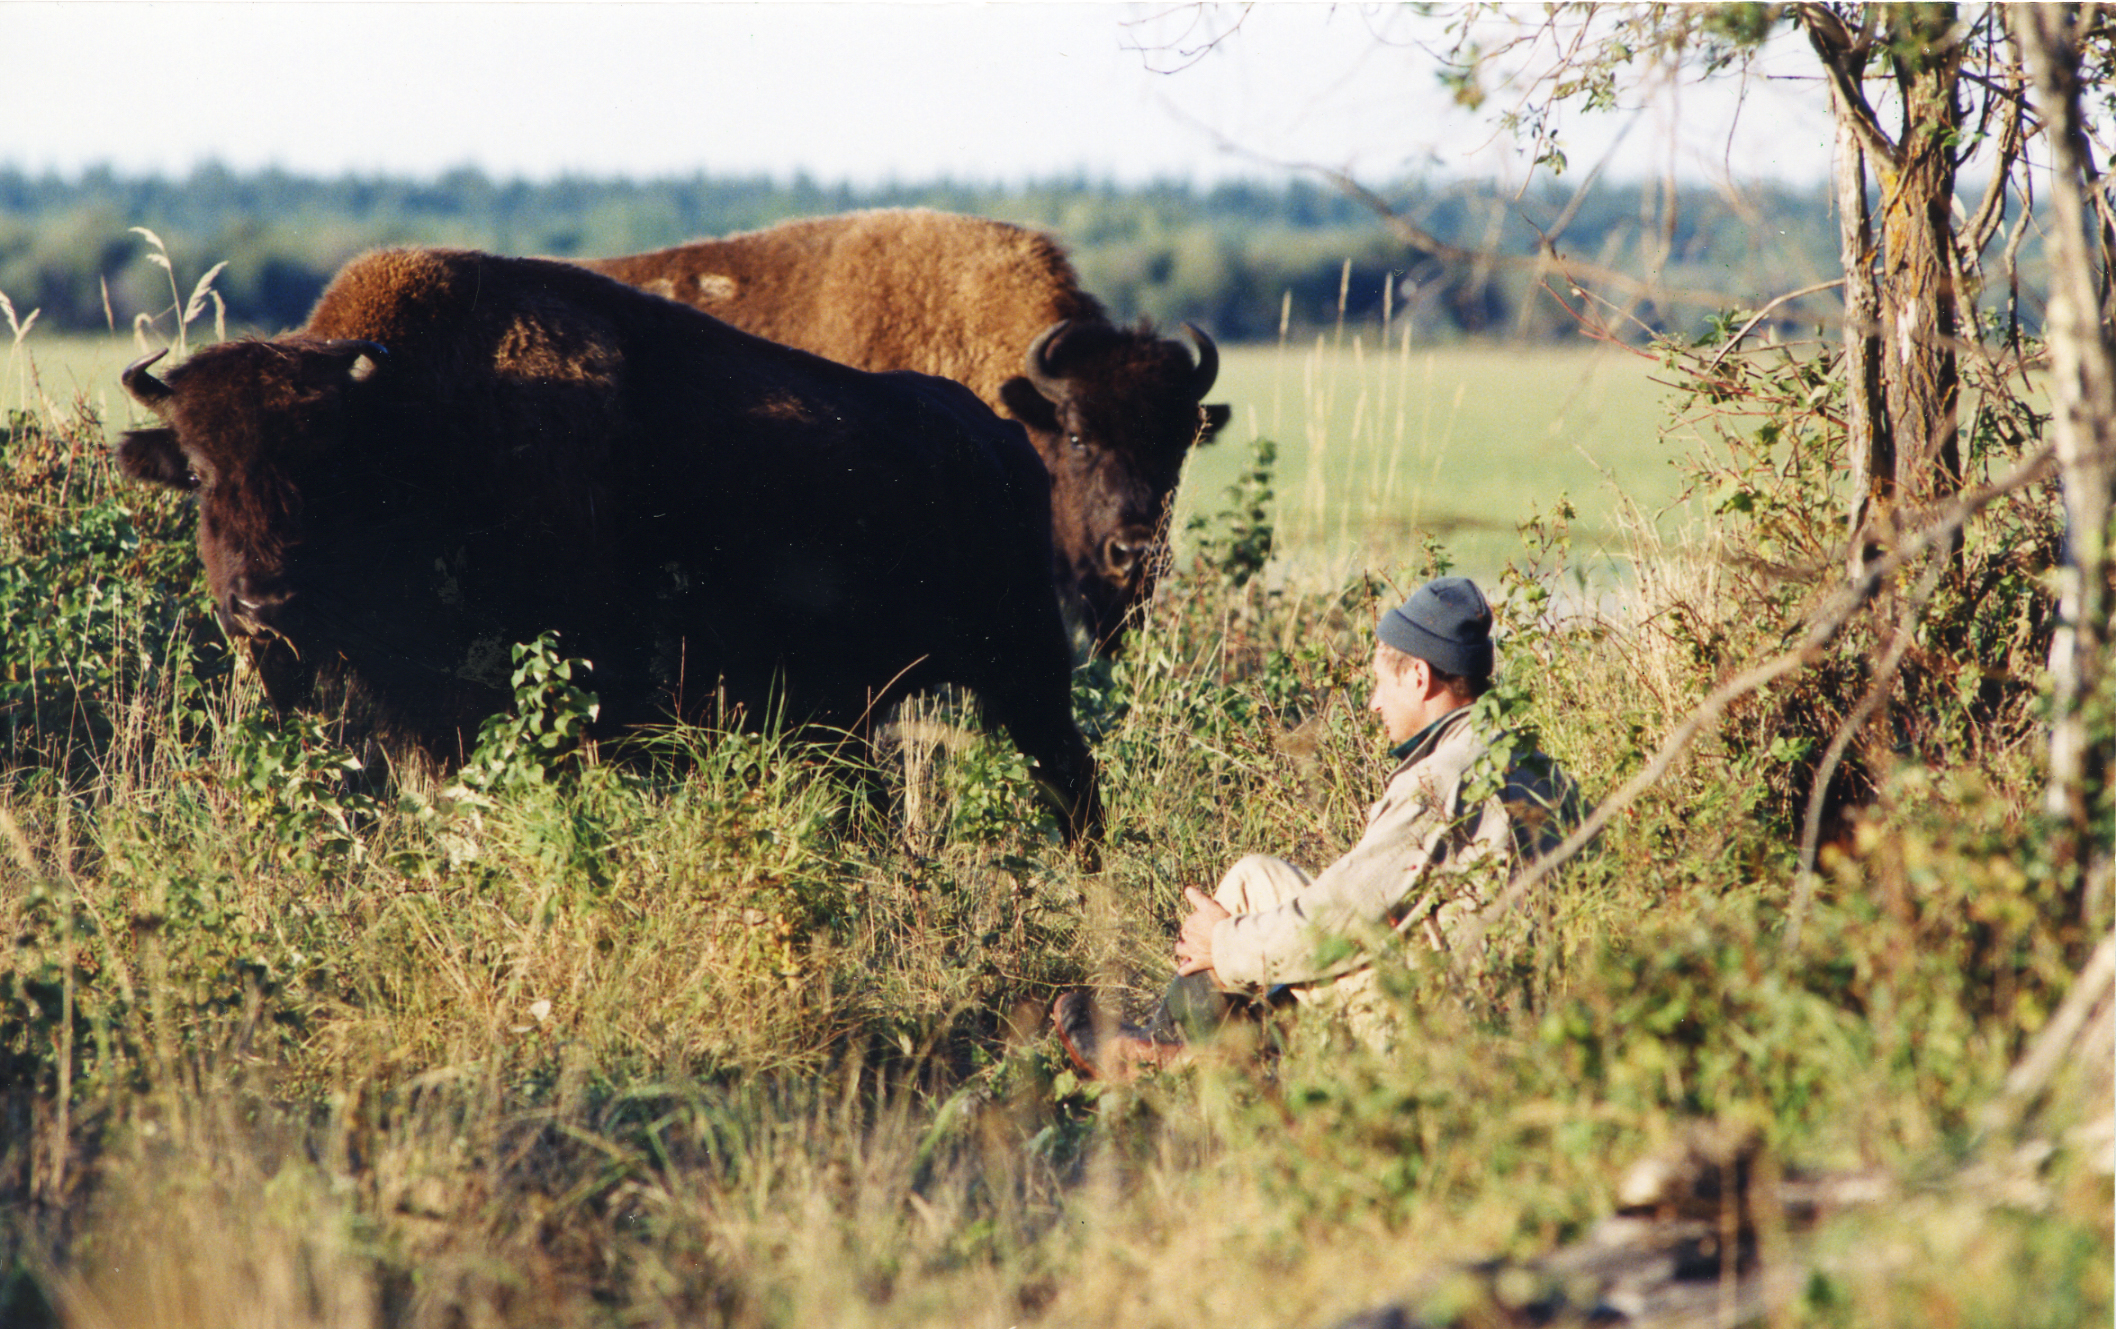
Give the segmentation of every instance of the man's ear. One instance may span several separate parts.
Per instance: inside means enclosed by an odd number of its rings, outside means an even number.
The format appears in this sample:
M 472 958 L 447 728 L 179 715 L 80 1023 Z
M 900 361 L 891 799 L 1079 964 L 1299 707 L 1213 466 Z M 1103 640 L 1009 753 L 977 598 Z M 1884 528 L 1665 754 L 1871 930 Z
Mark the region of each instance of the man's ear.
M 175 431 L 167 428 L 151 428 L 128 431 L 122 436 L 116 448 L 117 461 L 121 471 L 132 479 L 187 491 L 196 490 L 199 481 L 177 442 Z
M 1000 387 L 1001 400 L 1016 419 L 1032 429 L 1047 433 L 1056 432 L 1059 424 L 1055 405 L 1038 391 L 1027 378 L 1018 376 L 1006 380 Z
M 1440 678 L 1431 662 L 1419 656 L 1407 654 L 1408 668 L 1415 669 L 1414 686 L 1421 697 L 1429 699 L 1439 695 L 1446 690 L 1446 685 Z

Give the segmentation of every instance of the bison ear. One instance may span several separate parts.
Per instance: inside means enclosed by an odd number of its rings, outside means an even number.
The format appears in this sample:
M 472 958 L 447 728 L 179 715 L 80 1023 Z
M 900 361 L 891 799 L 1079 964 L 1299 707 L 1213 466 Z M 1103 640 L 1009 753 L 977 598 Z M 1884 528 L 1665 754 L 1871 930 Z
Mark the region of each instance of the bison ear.
M 1196 440 L 1196 444 L 1201 446 L 1216 441 L 1217 433 L 1231 421 L 1231 407 L 1227 404 L 1206 404 L 1202 408 L 1204 415 L 1203 425 Z
M 198 479 L 177 442 L 175 432 L 167 427 L 127 431 L 115 449 L 120 470 L 132 479 L 188 491 L 198 488 Z
M 1003 403 L 1015 418 L 1031 429 L 1047 433 L 1056 432 L 1059 422 L 1054 403 L 1037 390 L 1026 377 L 1016 376 L 1005 381 L 1000 388 L 1000 396 Z

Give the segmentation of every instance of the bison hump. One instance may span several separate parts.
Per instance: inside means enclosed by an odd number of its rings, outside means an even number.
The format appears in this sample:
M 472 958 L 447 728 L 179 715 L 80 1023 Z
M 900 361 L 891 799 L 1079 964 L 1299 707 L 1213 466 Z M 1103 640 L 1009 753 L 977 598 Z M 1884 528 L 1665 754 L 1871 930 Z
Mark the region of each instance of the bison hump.
M 563 265 L 444 249 L 389 249 L 370 252 L 348 263 L 321 298 L 307 329 L 314 335 L 366 338 L 390 348 L 386 387 L 408 406 L 431 408 L 455 422 L 453 455 L 434 459 L 472 489 L 498 493 L 507 509 L 544 525 L 573 528 L 594 524 L 591 496 L 625 427 L 625 343 L 617 310 L 570 285 Z

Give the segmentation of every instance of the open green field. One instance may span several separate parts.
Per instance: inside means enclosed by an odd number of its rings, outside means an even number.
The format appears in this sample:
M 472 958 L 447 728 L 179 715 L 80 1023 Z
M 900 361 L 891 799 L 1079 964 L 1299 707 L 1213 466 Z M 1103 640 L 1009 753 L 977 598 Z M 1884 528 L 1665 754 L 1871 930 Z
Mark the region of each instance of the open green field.
M 72 335 L 52 334 L 33 327 L 13 348 L 0 343 L 0 410 L 24 410 L 45 414 L 68 413 L 83 400 L 106 422 L 122 423 L 134 409 L 118 383 L 119 373 L 141 353 L 130 334 Z
M 1331 580 L 1353 565 L 1390 569 L 1414 562 L 1426 534 L 1440 540 L 1463 571 L 1490 578 L 1515 548 L 1517 524 L 1566 496 L 1577 509 L 1575 564 L 1592 576 L 1607 570 L 1598 555 L 1620 549 L 1619 495 L 1650 516 L 1677 497 L 1679 443 L 1661 440 L 1665 394 L 1648 359 L 1619 349 L 1397 344 L 1385 353 L 1349 337 L 1343 345 L 1223 348 L 1220 380 L 1210 399 L 1232 403 L 1235 417 L 1215 445 L 1195 451 L 1178 497 L 1175 530 L 1226 506 L 1225 489 L 1251 461 L 1253 439 L 1266 436 L 1279 444 L 1276 515 L 1282 561 Z M 117 384 L 118 373 L 138 352 L 130 335 L 48 336 L 33 330 L 0 371 L 0 406 L 31 409 L 68 408 L 83 395 L 106 422 L 123 423 L 132 409 Z
M 1252 439 L 1266 436 L 1279 444 L 1278 516 L 1281 551 L 1297 563 L 1333 575 L 1353 563 L 1386 568 L 1413 561 L 1426 534 L 1440 540 L 1462 570 L 1488 578 L 1517 547 L 1517 525 L 1565 496 L 1577 507 L 1576 556 L 1586 565 L 1601 551 L 1620 549 L 1619 495 L 1650 516 L 1677 498 L 1679 444 L 1661 440 L 1667 390 L 1652 380 L 1654 361 L 1620 349 L 1397 344 L 1384 351 L 1348 338 L 1346 344 L 1226 348 L 1213 400 L 1231 401 L 1236 415 L 1217 443 L 1194 454 L 1178 500 L 1177 531 L 1195 514 L 1217 512 L 1225 503 L 1224 489 L 1249 462 Z

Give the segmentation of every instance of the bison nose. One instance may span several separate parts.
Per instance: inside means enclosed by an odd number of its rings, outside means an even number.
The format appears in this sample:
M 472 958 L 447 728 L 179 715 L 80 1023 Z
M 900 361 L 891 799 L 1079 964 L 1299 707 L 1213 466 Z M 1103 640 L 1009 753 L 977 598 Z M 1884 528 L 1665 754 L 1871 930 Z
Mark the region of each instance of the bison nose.
M 1154 530 L 1141 526 L 1121 528 L 1107 539 L 1103 547 L 1104 572 L 1114 581 L 1127 584 L 1137 578 L 1144 570 L 1152 551 L 1154 540 Z
M 273 620 L 279 616 L 290 597 L 283 588 L 267 585 L 255 578 L 238 577 L 230 587 L 224 601 L 225 614 L 245 635 L 256 636 L 271 631 Z

